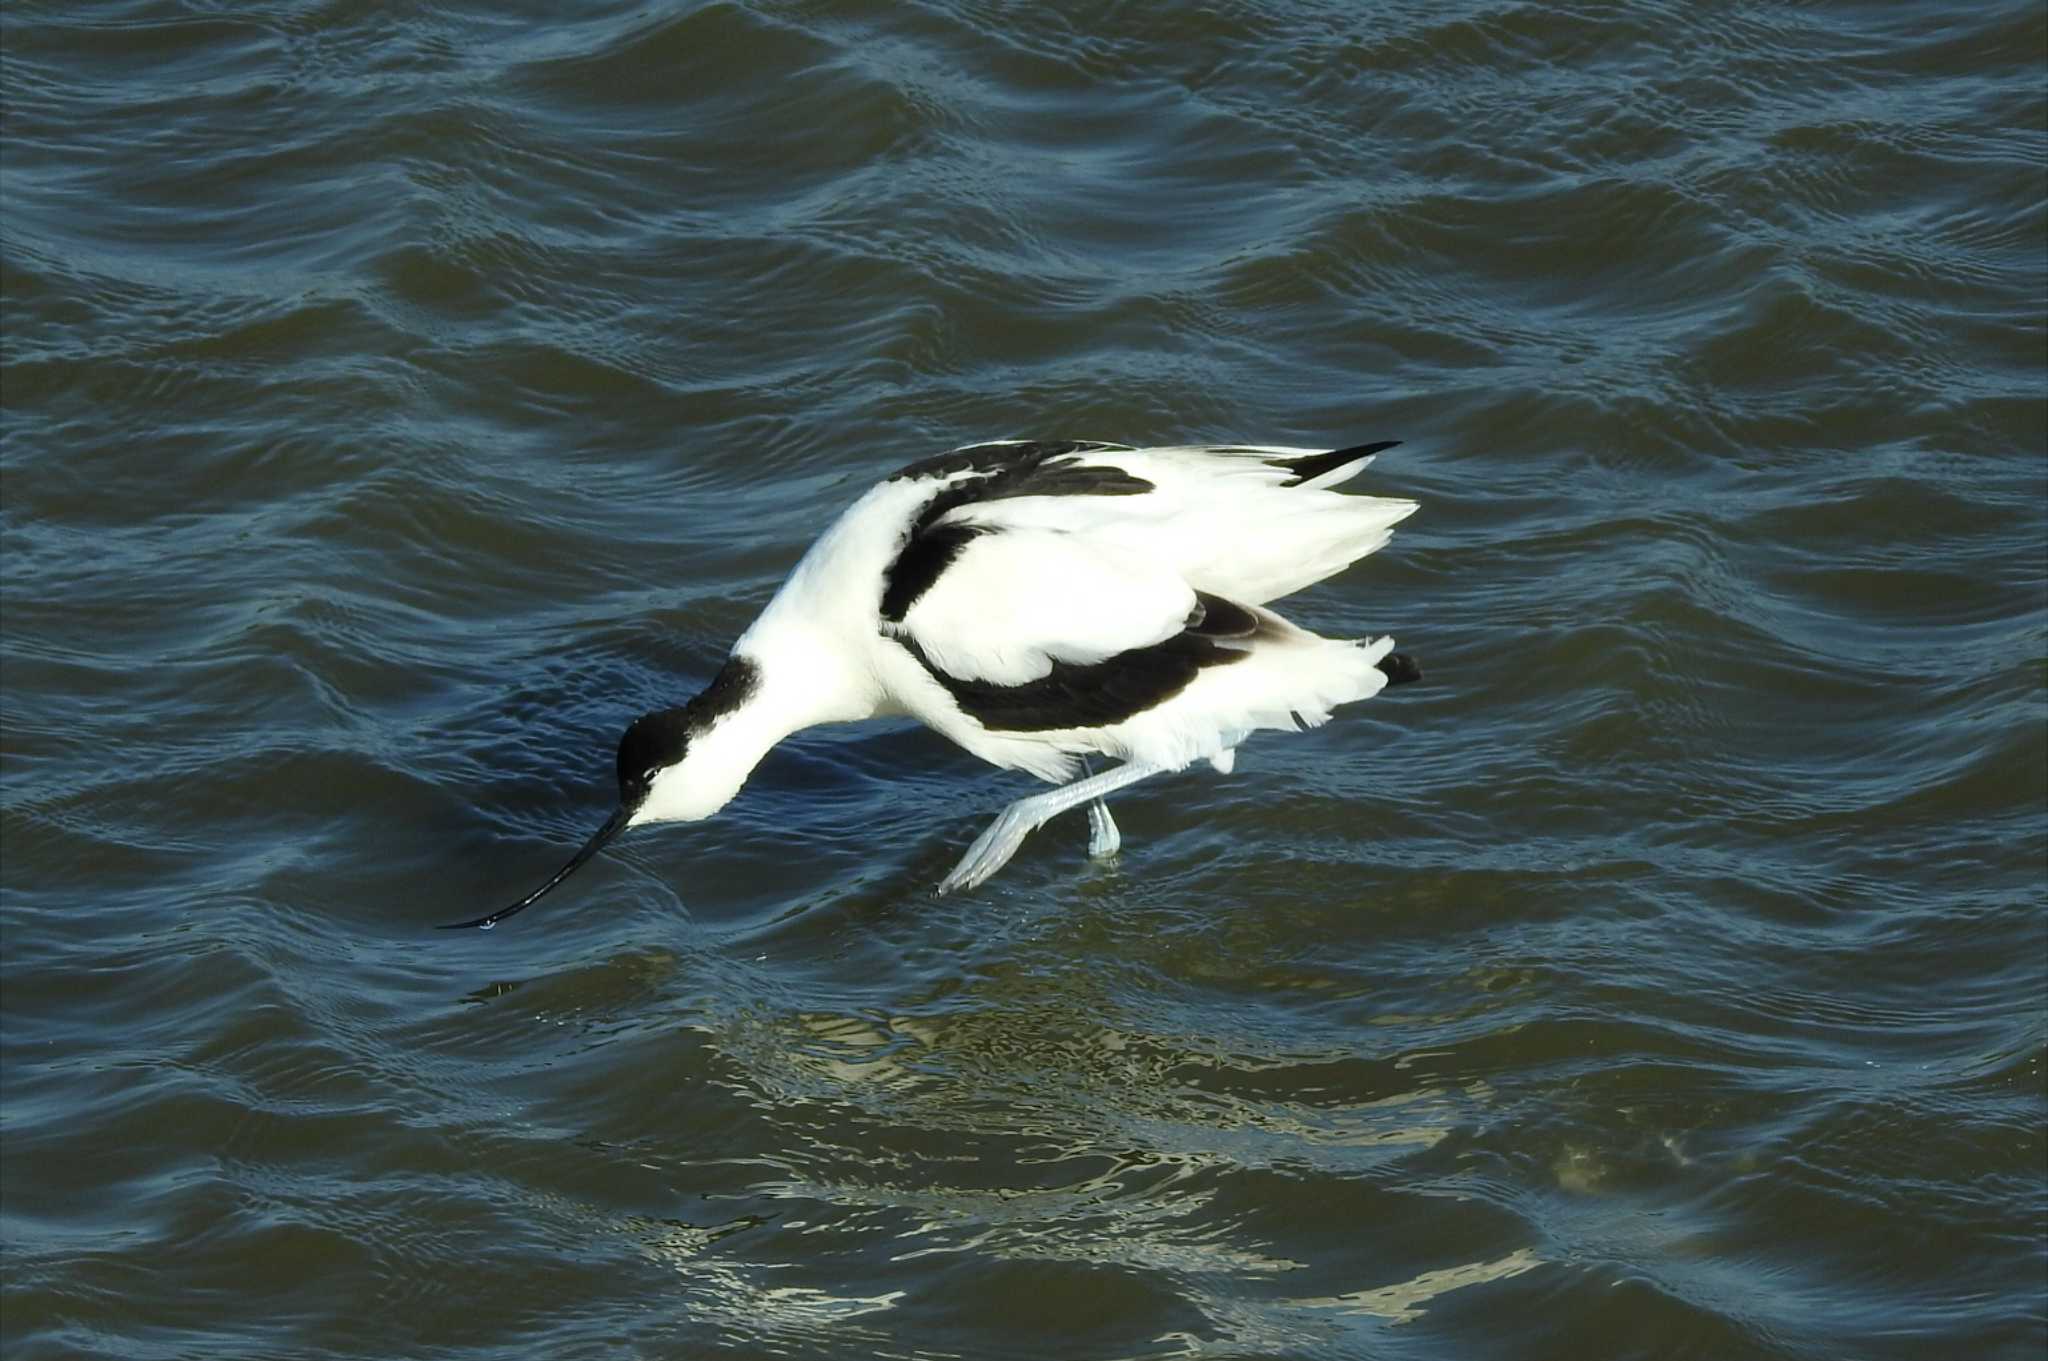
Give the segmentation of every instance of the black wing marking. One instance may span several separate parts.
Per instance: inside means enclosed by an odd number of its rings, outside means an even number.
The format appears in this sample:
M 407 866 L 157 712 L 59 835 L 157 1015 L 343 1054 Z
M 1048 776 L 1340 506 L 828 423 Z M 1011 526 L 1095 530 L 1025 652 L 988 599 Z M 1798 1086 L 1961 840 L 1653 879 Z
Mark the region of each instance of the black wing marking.
M 938 524 L 946 514 L 964 505 L 1017 497 L 1073 495 L 1139 495 L 1155 489 L 1153 483 L 1116 467 L 1077 462 L 1076 454 L 1119 450 L 1124 447 L 1082 440 L 975 446 L 912 465 L 891 476 L 890 481 L 974 474 L 941 486 L 916 515 L 895 560 L 884 571 L 880 615 L 890 623 L 901 623 L 911 606 L 929 590 L 969 541 L 981 533 L 996 531 L 989 525 Z
M 1286 470 L 1292 475 L 1284 486 L 1295 486 L 1347 464 L 1399 445 L 1401 440 L 1364 444 L 1313 455 L 1290 459 L 1285 458 L 1268 460 L 1268 465 Z
M 959 472 L 998 473 L 1012 471 L 1022 465 L 1033 469 L 1050 459 L 1078 453 L 1128 451 L 1130 446 L 1098 441 L 1006 441 L 971 445 L 908 465 L 889 475 L 887 481 L 945 477 Z
M 1232 663 L 1250 654 L 1247 644 L 1264 625 L 1252 610 L 1219 597 L 1200 592 L 1185 631 L 1158 643 L 1126 651 L 1092 664 L 1055 661 L 1048 675 L 1016 686 L 960 678 L 943 671 L 909 636 L 896 638 L 969 714 L 989 730 L 1019 732 L 1109 726 L 1167 702 L 1186 688 L 1204 668 Z
M 935 584 L 941 574 L 973 538 L 992 530 L 987 526 L 964 523 L 955 523 L 916 530 L 884 573 L 884 587 L 880 609 L 883 619 L 899 624 L 914 603 Z

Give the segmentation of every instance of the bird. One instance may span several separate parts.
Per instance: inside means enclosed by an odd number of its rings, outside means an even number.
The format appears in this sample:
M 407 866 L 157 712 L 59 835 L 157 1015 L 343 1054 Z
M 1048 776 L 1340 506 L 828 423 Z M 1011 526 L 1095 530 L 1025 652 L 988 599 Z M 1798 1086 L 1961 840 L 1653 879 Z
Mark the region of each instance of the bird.
M 727 805 L 771 747 L 808 726 L 911 716 L 982 760 L 1056 786 L 1008 804 L 936 887 L 939 894 L 976 888 L 1007 863 L 1032 831 L 1060 813 L 1087 806 L 1091 856 L 1109 857 L 1122 842 L 1104 798 L 1143 780 L 1202 762 L 1227 775 L 1239 745 L 1256 732 L 1321 725 L 1336 708 L 1421 677 L 1420 665 L 1385 636 L 1358 640 L 1321 637 L 1266 608 L 1383 547 L 1416 501 L 1335 491 L 1399 440 L 1328 449 L 1246 445 L 1139 447 L 1098 441 L 1008 439 L 971 444 L 899 469 L 862 494 L 814 542 L 699 695 L 633 720 L 616 747 L 616 808 L 556 875 L 512 905 L 445 929 L 491 928 L 548 895 L 629 826 L 706 819 Z

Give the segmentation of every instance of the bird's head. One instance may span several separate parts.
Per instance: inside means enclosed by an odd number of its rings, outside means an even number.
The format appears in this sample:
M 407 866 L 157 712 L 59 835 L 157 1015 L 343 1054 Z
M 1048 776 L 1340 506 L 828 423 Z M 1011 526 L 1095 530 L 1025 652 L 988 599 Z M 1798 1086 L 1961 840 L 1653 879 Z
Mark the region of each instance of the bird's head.
M 672 708 L 646 714 L 635 720 L 620 737 L 616 760 L 619 808 L 625 816 L 625 825 L 664 819 L 644 815 L 676 800 L 687 774 L 686 767 L 691 735 L 688 709 Z M 656 798 L 657 786 L 662 790 L 662 798 Z
M 616 760 L 618 801 L 611 815 L 557 873 L 536 890 L 510 906 L 472 920 L 449 924 L 447 929 L 488 928 L 521 911 L 552 891 L 626 828 L 648 822 L 704 819 L 719 809 L 736 793 L 753 761 L 727 749 L 734 745 L 718 731 L 758 690 L 758 669 L 744 658 L 734 656 L 706 690 L 687 705 L 648 713 L 635 720 L 620 738 Z

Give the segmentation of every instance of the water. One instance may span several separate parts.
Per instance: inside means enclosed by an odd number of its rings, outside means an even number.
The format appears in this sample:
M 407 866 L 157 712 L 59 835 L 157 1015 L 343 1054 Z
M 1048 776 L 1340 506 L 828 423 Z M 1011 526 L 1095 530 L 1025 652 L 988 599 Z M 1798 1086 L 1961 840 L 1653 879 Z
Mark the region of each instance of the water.
M 1037 7 L 837 0 L 685 6 L 17 4 L 4 12 L 4 1237 L 4 1349 L 10 1357 L 2029 1357 L 2048 1341 L 2048 933 L 2048 338 L 2048 19 L 2039 5 L 1179 4 Z M 525 893 L 603 817 L 617 731 L 700 685 L 815 532 L 875 476 L 958 443 L 1009 435 L 1320 444 L 1400 437 L 1372 487 L 1424 503 L 1387 551 L 1288 607 L 1329 633 L 1393 632 L 1430 674 L 1312 734 L 1251 744 L 1231 779 L 1189 774 L 1120 797 L 1121 861 L 1090 868 L 1079 817 L 1045 829 L 987 889 L 935 901 L 926 892 L 1019 782 L 899 726 L 820 731 L 786 745 L 716 823 L 630 835 L 543 906 L 488 935 L 428 930 Z

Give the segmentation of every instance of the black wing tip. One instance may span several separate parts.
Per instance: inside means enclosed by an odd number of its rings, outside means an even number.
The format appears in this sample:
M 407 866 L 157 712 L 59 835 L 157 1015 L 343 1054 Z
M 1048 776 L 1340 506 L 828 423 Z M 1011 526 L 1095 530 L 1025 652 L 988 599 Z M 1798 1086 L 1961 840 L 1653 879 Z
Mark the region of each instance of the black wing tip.
M 1375 664 L 1386 676 L 1388 685 L 1398 685 L 1422 680 L 1424 673 L 1418 662 L 1407 653 L 1391 653 Z
M 1269 460 L 1269 465 L 1285 469 L 1291 475 L 1286 486 L 1295 486 L 1350 463 L 1369 457 L 1400 445 L 1400 439 L 1361 444 L 1292 459 Z

